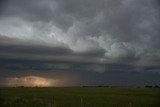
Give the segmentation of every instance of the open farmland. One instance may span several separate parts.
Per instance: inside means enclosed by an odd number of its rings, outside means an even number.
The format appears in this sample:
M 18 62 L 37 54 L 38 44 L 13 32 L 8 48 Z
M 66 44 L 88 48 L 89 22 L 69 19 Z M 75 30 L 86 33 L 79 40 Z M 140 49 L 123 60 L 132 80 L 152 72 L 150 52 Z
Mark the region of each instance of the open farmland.
M 158 88 L 119 88 L 115 87 L 111 88 L 103 87 L 67 87 L 69 88 L 62 87 L 64 88 L 61 87 L 57 88 L 0 88 L 0 107 L 160 107 L 160 89 Z

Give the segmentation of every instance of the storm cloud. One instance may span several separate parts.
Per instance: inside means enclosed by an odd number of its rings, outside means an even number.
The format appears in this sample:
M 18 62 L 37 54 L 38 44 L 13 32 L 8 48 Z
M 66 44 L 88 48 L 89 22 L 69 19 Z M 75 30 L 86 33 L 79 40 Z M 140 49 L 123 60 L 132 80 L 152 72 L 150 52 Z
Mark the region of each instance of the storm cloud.
M 74 84 L 78 83 L 82 80 L 81 76 L 84 75 L 88 78 L 88 84 L 92 83 L 96 83 L 93 77 L 97 74 L 97 81 L 100 79 L 102 83 L 107 83 L 105 78 L 109 77 L 109 81 L 115 83 L 115 72 L 124 74 L 123 76 L 119 74 L 119 79 L 127 76 L 131 76 L 134 71 L 137 75 L 140 73 L 144 74 L 144 84 L 146 80 L 150 73 L 154 75 L 149 79 L 153 82 L 160 84 L 160 79 L 154 76 L 156 72 L 160 77 L 160 9 L 160 5 L 159 0 L 115 0 L 117 1 L 109 0 L 36 0 L 29 0 L 25 1 L 19 0 L 2 0 L 0 3 L 0 57 L 0 64 L 1 74 L 7 77 L 13 77 L 11 76 L 22 75 L 17 73 L 9 73 L 12 71 L 17 72 L 21 71 L 22 73 L 29 72 L 27 75 L 37 75 L 32 72 L 40 72 L 39 74 L 47 76 L 56 74 L 58 79 L 62 75 L 67 78 L 76 77 L 75 75 L 79 75 L 79 80 L 75 80 Z M 137 81 L 132 81 L 134 85 Z M 26 64 L 29 60 L 30 64 Z

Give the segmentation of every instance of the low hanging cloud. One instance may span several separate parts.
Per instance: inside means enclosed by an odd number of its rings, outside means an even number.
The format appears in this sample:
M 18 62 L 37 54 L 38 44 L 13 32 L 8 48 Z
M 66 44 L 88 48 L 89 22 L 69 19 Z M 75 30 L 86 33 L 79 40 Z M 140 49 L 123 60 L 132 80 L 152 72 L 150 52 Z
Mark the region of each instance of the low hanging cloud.
M 104 73 L 106 71 L 106 67 L 103 65 L 90 65 L 92 66 L 88 66 L 86 69 L 89 71 L 93 72 Z

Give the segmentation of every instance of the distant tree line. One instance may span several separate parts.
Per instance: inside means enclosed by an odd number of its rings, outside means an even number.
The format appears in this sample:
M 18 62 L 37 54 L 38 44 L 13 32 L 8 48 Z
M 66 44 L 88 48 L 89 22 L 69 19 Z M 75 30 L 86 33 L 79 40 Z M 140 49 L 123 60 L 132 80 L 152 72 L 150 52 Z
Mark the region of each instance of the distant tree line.
M 141 86 L 135 87 L 138 88 L 143 88 L 141 87 L 149 88 L 160 88 L 160 86 L 158 85 L 147 85 L 140 87 Z M 110 86 L 102 85 L 98 85 L 96 86 L 81 86 L 84 87 L 122 87 L 120 86 Z M 126 86 L 121 86 L 124 87 Z M 133 86 L 128 86 L 131 87 Z M 127 85 L 126 87 L 128 87 Z
M 102 85 L 92 86 L 86 85 L 81 87 L 121 87 L 119 86 L 110 86 Z M 148 88 L 160 88 L 160 86 L 158 85 L 153 85 L 155 86 L 151 85 L 146 85 L 143 87 Z M 24 88 L 26 86 L 16 86 L 19 88 Z M 35 86 L 35 88 L 38 88 L 38 86 Z M 138 86 L 137 88 L 142 88 Z
M 159 86 L 157 85 L 154 86 L 150 85 L 146 85 L 145 88 L 159 88 Z

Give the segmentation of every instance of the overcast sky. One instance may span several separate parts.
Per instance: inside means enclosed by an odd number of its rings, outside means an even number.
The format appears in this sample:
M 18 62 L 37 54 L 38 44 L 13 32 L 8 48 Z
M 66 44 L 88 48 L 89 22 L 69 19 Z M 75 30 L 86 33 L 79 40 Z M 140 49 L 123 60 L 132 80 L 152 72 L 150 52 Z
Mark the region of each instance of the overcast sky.
M 5 86 L 24 85 L 28 86 L 33 84 L 29 83 L 29 85 L 24 82 L 24 80 L 28 81 L 31 80 L 36 83 L 33 85 L 44 86 L 51 86 L 90 85 L 147 85 L 147 84 L 151 85 L 160 84 L 160 0 L 1 0 L 0 3 L 0 85 Z M 41 84 L 38 84 L 34 81 L 40 81 Z

